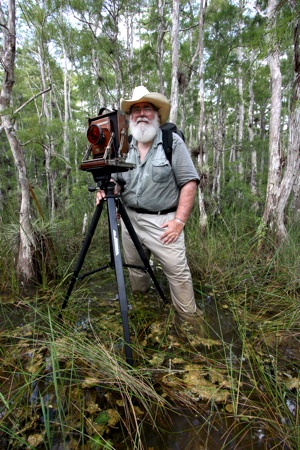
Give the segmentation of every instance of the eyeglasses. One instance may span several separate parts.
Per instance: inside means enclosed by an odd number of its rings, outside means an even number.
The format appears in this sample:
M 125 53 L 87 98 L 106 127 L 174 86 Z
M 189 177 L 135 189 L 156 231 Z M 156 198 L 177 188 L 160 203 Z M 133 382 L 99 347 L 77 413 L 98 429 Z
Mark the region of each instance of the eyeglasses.
M 145 106 L 141 107 L 137 106 L 135 106 L 131 108 L 131 114 L 134 115 L 139 115 L 141 112 L 143 110 L 145 114 L 149 114 L 157 110 L 151 106 Z

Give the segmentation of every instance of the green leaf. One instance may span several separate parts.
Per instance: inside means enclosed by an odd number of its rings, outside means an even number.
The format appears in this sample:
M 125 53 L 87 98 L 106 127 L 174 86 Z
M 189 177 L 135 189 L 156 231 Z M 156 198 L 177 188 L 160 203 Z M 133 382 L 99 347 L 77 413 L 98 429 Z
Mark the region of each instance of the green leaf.
M 105 411 L 103 411 L 99 413 L 95 420 L 95 423 L 99 425 L 104 425 L 108 423 L 109 419 L 109 414 Z

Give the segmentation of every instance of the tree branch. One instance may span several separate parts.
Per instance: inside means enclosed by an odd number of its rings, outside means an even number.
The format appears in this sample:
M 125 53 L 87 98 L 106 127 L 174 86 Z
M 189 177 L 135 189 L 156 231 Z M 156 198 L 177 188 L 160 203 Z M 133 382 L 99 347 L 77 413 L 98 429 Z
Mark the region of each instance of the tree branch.
M 38 96 L 42 95 L 47 92 L 51 90 L 52 88 L 51 84 L 48 88 L 40 92 L 32 97 L 28 100 L 20 107 L 15 111 L 14 110 L 14 115 L 18 114 L 20 111 L 32 101 L 36 99 Z

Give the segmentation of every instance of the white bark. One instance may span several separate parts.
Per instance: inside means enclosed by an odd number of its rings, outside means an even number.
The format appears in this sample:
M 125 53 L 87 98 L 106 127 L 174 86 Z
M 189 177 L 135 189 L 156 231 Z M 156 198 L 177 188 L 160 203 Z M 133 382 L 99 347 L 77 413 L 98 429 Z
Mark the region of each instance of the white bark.
M 171 101 L 170 121 L 175 123 L 177 122 L 178 102 L 178 93 L 179 89 L 178 78 L 178 72 L 179 50 L 179 0 L 173 0 L 172 25 L 172 69 L 171 92 L 171 96 L 170 103 Z
M 242 159 L 242 149 L 244 133 L 244 108 L 243 87 L 243 83 L 242 60 L 242 49 L 240 46 L 238 49 L 238 59 L 239 63 L 238 72 L 238 91 L 239 95 L 238 116 L 238 136 L 237 149 L 237 153 L 238 173 L 243 176 L 244 170 Z
M 134 25 L 134 17 L 130 10 L 130 8 L 128 4 L 128 8 L 125 13 L 126 17 L 125 24 L 126 22 L 126 43 L 127 53 L 128 63 L 127 61 L 128 66 L 130 66 L 132 59 L 133 61 L 134 51 L 134 34 L 133 32 L 135 28 Z M 134 75 L 132 70 L 129 70 L 129 86 L 133 86 L 134 80 Z M 124 92 L 122 92 L 122 97 L 124 97 Z
M 280 241 L 286 237 L 287 233 L 284 218 L 285 220 L 284 212 L 294 185 L 299 177 L 300 171 L 300 107 L 299 103 L 300 99 L 300 65 L 299 42 L 299 21 L 296 20 L 294 31 L 294 61 L 295 75 L 292 108 L 290 120 L 289 137 L 288 150 L 286 162 L 286 169 L 280 186 L 280 190 L 278 198 L 278 204 L 276 218 L 276 235 L 278 240 Z
M 199 145 L 198 164 L 201 180 L 198 191 L 198 200 L 200 216 L 199 225 L 202 233 L 206 230 L 208 218 L 205 206 L 204 196 L 204 192 L 203 192 L 208 180 L 208 175 L 207 154 L 204 139 L 204 115 L 205 111 L 204 94 L 204 76 L 203 72 L 204 64 L 203 60 L 204 44 L 204 19 L 206 7 L 205 0 L 200 0 L 199 21 L 199 93 L 200 103 L 199 126 L 198 139 Z
M 214 141 L 214 145 L 213 168 L 213 183 L 212 192 L 215 199 L 216 205 L 216 211 L 219 212 L 220 210 L 220 203 L 221 181 L 221 154 L 223 150 L 223 139 L 222 135 L 223 127 L 223 121 L 221 104 L 220 99 L 220 90 L 221 88 L 219 84 L 218 89 L 218 96 L 217 103 L 218 107 L 217 118 L 217 128 L 216 135 Z
M 68 64 L 68 60 L 67 53 L 65 45 L 65 40 L 61 32 L 60 34 L 64 61 L 63 67 L 64 77 L 64 110 L 63 133 L 63 155 L 65 162 L 65 182 L 66 180 L 65 189 L 65 198 L 67 203 L 69 201 L 70 193 L 70 182 L 69 177 L 71 169 L 70 165 L 69 142 L 69 108 L 70 110 L 69 101 L 69 87 Z
M 274 233 L 276 238 L 279 243 L 288 236 L 284 221 L 284 212 L 294 184 L 300 170 L 300 138 L 299 134 L 300 122 L 300 109 L 299 104 L 300 94 L 299 77 L 300 73 L 299 54 L 299 35 L 298 22 L 296 22 L 295 29 L 294 51 L 295 61 L 295 79 L 293 105 L 290 120 L 290 136 L 286 158 L 282 161 L 280 149 L 280 124 L 281 102 L 281 88 L 282 86 L 279 55 L 279 51 L 276 45 L 272 46 L 269 57 L 269 61 L 272 84 L 272 91 L 270 125 L 269 136 L 269 166 L 267 192 L 265 209 L 263 217 L 263 224 L 267 226 Z M 269 0 L 268 7 L 268 17 L 274 28 L 276 22 L 271 22 L 276 16 L 276 10 L 277 2 L 274 0 Z M 284 169 L 284 176 L 281 175 Z
M 279 194 L 281 175 L 280 144 L 280 124 L 282 100 L 281 99 L 282 77 L 280 67 L 280 58 L 278 46 L 270 41 L 269 65 L 270 69 L 272 94 L 271 95 L 271 104 L 269 130 L 269 159 L 268 178 L 266 198 L 265 208 L 263 216 L 264 223 L 268 225 L 273 232 L 274 230 L 274 218 L 276 217 L 277 207 L 277 201 Z M 274 28 L 275 24 L 272 22 L 276 16 L 275 17 L 276 0 L 269 0 L 268 6 L 269 28 L 270 32 Z
M 158 33 L 156 49 L 157 51 L 157 72 L 159 83 L 160 89 L 160 93 L 165 94 L 164 80 L 163 73 L 164 50 L 164 36 L 166 31 L 165 20 L 165 0 L 157 0 L 158 15 L 159 19 L 158 28 Z
M 272 84 L 272 95 L 270 120 L 269 137 L 269 157 L 268 178 L 266 199 L 264 215 L 264 222 L 270 226 L 270 229 L 274 231 L 274 218 L 276 217 L 277 201 L 279 194 L 281 176 L 280 143 L 280 123 L 281 101 L 281 77 L 279 59 L 278 53 L 276 51 L 270 58 L 270 64 Z
M 45 168 L 47 184 L 47 193 L 48 205 L 50 213 L 53 219 L 55 215 L 55 203 L 54 186 L 55 176 L 52 170 L 51 165 L 52 159 L 54 155 L 54 145 L 50 136 L 46 134 L 47 138 L 47 142 L 43 146 L 45 158 Z M 45 89 L 51 79 L 51 72 L 48 77 L 46 72 L 47 64 L 45 54 L 46 52 L 44 46 L 45 45 L 39 38 L 38 43 L 38 54 L 39 66 L 42 84 L 43 88 Z M 42 109 L 39 115 L 45 117 L 49 124 L 53 117 L 51 103 L 51 97 L 48 103 L 46 94 L 43 94 L 42 99 Z M 52 91 L 51 94 L 52 97 Z
M 254 77 L 251 73 L 251 77 L 249 87 L 249 98 L 250 96 L 248 115 L 248 128 L 249 140 L 251 155 L 251 190 L 252 194 L 256 197 L 258 196 L 257 181 L 257 154 L 255 146 L 253 145 L 254 139 L 254 122 L 253 118 L 254 102 L 254 93 L 253 89 Z M 256 200 L 253 205 L 253 210 L 257 211 L 259 206 Z M 253 65 L 254 56 L 252 52 L 251 61 Z

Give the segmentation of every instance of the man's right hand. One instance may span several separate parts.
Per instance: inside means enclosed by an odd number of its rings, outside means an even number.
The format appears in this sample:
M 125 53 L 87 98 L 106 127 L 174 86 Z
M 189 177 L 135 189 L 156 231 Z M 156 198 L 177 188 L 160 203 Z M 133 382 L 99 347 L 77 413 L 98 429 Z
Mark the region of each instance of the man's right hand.
M 98 205 L 101 201 L 102 200 L 106 197 L 105 191 L 103 190 L 98 190 L 96 194 L 96 205 Z
M 101 201 L 102 200 L 106 197 L 105 191 L 101 189 L 97 191 L 96 196 L 96 205 L 98 205 Z M 121 192 L 121 188 L 119 184 L 115 182 L 116 181 L 112 179 L 109 181 L 113 181 L 115 183 L 114 194 L 116 195 L 120 193 Z

